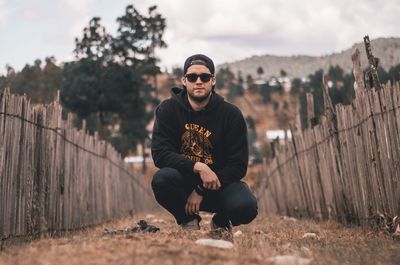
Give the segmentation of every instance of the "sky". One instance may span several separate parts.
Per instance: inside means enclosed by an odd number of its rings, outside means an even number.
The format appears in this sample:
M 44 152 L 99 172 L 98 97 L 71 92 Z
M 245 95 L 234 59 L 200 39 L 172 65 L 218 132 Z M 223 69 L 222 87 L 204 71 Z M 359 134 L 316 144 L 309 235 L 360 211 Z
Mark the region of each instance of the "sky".
M 131 3 L 142 13 L 146 13 L 149 6 L 157 5 L 159 11 L 166 19 L 167 26 L 164 37 L 168 47 L 157 52 L 162 70 L 182 66 L 185 59 L 194 53 L 203 53 L 211 57 L 216 65 L 243 59 L 256 55 L 324 55 L 350 48 L 355 42 L 361 42 L 364 35 L 368 34 L 371 39 L 382 37 L 400 37 L 400 29 L 398 19 L 400 12 L 400 0 L 394 0 L 221 0 L 137 0 L 133 1 L 119 0 L 0 0 L 0 73 L 4 73 L 6 63 L 19 70 L 27 63 L 32 64 L 36 58 L 44 61 L 45 57 L 54 56 L 58 62 L 73 60 L 74 39 L 82 36 L 82 31 L 92 17 L 98 16 L 109 33 L 115 34 L 117 27 L 116 18 L 123 15 L 126 6 Z

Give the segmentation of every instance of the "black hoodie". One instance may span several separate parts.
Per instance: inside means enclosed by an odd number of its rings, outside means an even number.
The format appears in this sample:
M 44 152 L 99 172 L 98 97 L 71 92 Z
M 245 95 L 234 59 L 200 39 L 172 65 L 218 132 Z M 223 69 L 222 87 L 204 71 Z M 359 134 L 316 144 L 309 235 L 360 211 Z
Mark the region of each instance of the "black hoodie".
M 171 98 L 162 102 L 155 110 L 155 121 L 153 130 L 151 147 L 152 155 L 155 165 L 159 168 L 170 167 L 178 170 L 184 175 L 189 177 L 194 176 L 198 179 L 194 180 L 199 183 L 200 179 L 198 174 L 193 173 L 194 164 L 198 161 L 206 164 L 216 173 L 223 187 L 230 183 L 238 181 L 246 175 L 248 160 L 247 128 L 241 111 L 235 106 L 227 102 L 219 95 L 213 91 L 209 102 L 203 110 L 199 111 L 194 111 L 188 102 L 186 89 L 176 88 L 171 88 Z

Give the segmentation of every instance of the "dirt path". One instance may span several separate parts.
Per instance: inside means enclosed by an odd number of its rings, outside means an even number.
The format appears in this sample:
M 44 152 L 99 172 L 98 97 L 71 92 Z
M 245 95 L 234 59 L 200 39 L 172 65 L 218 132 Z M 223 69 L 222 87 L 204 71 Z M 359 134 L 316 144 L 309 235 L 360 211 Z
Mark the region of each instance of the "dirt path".
M 195 244 L 197 239 L 206 237 L 211 216 L 207 214 L 203 214 L 202 230 L 194 233 L 188 233 L 181 230 L 169 215 L 162 213 L 149 215 L 139 215 L 75 233 L 61 238 L 49 239 L 41 239 L 25 245 L 8 247 L 0 253 L 0 264 L 59 264 L 177 264 L 274 264 L 270 258 L 279 255 L 290 255 L 304 259 L 298 261 L 307 263 L 275 263 L 276 264 L 308 264 L 328 264 L 400 264 L 400 243 L 380 233 L 371 231 L 367 232 L 357 227 L 347 228 L 333 222 L 318 222 L 271 216 L 259 215 L 251 225 L 235 227 L 234 232 L 240 231 L 244 234 L 234 238 L 234 249 L 221 249 Z M 103 236 L 104 229 L 122 229 L 126 227 L 135 226 L 139 219 L 146 219 L 160 228 L 160 232 L 153 234 L 136 233 L 111 236 Z M 305 233 L 313 233 L 307 238 L 303 238 Z

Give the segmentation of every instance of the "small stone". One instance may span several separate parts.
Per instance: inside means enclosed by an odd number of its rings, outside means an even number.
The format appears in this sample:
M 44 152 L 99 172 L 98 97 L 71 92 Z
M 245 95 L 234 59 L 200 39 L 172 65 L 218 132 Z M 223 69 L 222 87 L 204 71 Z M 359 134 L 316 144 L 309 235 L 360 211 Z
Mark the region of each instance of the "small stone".
M 318 239 L 318 235 L 315 233 L 306 233 L 301 237 L 304 239 Z
M 290 256 L 286 255 L 287 256 L 276 256 L 269 259 L 270 262 L 275 265 L 307 265 L 311 263 L 311 259 L 308 259 L 294 256 Z
M 392 235 L 395 239 L 400 239 L 400 224 L 398 224 L 395 231 Z
M 255 230 L 254 234 L 255 233 L 256 234 L 265 235 L 266 233 L 264 231 L 260 230 Z
M 145 218 L 148 219 L 153 219 L 156 217 L 154 215 L 150 214 L 148 214 L 148 216 L 147 214 Z
M 297 222 L 297 219 L 293 217 L 283 216 L 283 220 L 294 222 Z
M 159 223 L 166 224 L 167 222 L 165 220 L 161 219 L 154 219 L 153 222 L 155 223 Z
M 236 231 L 233 235 L 235 237 L 239 237 L 243 235 L 243 232 L 240 230 Z
M 203 245 L 220 248 L 227 249 L 233 248 L 233 244 L 231 242 L 223 240 L 207 239 L 199 239 L 195 241 L 196 244 Z

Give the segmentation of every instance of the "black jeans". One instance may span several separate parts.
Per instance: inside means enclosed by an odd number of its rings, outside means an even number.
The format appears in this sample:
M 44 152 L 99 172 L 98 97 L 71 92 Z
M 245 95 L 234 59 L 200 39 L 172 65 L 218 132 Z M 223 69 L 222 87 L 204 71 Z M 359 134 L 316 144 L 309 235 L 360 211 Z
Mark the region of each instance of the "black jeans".
M 256 199 L 245 182 L 239 181 L 228 185 L 221 190 L 215 191 L 207 191 L 200 206 L 200 210 L 215 213 L 213 220 L 216 225 L 222 227 L 227 226 L 230 220 L 233 225 L 248 224 L 256 217 L 258 208 Z M 197 218 L 200 222 L 201 218 L 197 215 L 187 215 L 184 208 L 188 197 L 194 189 L 196 184 L 193 177 L 184 176 L 178 171 L 172 168 L 162 168 L 153 176 L 152 185 L 153 191 L 157 202 L 172 214 L 175 218 L 178 224 L 182 224 Z

